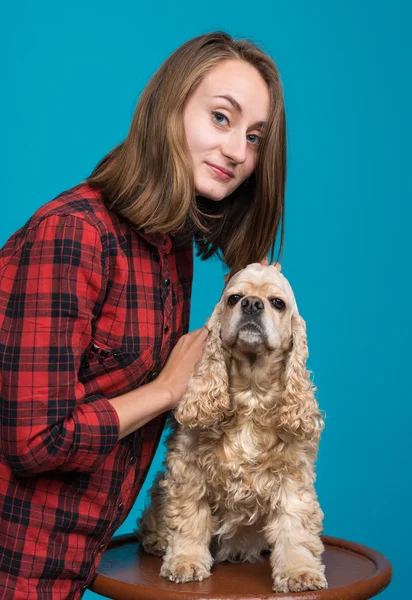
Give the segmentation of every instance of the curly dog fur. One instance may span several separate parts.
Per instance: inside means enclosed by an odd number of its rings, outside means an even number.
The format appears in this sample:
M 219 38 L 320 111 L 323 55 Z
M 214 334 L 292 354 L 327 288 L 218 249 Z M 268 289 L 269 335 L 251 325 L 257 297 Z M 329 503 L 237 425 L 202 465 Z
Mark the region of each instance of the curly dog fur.
M 237 273 L 228 283 L 207 324 L 209 333 L 203 355 L 175 412 L 175 427 L 168 441 L 165 472 L 158 475 L 151 492 L 151 502 L 139 522 L 139 534 L 146 552 L 164 556 L 160 575 L 175 582 L 200 581 L 209 576 L 214 561 L 260 561 L 262 551 L 269 550 L 274 590 L 278 592 L 294 592 L 327 587 L 321 556 L 323 547 L 320 537 L 323 516 L 314 487 L 314 465 L 323 424 L 306 364 L 308 353 L 305 322 L 299 314 L 293 292 L 288 282 L 275 266 L 264 266 L 255 263 Z

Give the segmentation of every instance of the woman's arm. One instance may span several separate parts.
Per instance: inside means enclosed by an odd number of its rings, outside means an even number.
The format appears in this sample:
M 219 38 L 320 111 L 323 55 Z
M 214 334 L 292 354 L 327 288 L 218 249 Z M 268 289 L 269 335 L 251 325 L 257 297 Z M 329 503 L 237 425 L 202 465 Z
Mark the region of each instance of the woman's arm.
M 82 355 L 90 340 L 93 317 L 97 314 L 106 293 L 107 281 L 100 234 L 95 227 L 80 217 L 68 215 L 50 215 L 28 228 L 20 239 L 16 235 L 16 246 L 6 244 L 0 274 L 0 431 L 2 450 L 15 472 L 22 476 L 32 476 L 51 469 L 91 471 L 97 469 L 114 447 L 119 437 L 119 421 L 116 411 L 102 393 L 85 399 L 85 389 L 77 377 Z
M 3 260 L 0 270 L 0 436 L 3 451 L 15 472 L 22 476 L 33 476 L 49 470 L 71 471 L 94 471 L 100 466 L 120 438 L 137 429 L 159 414 L 173 407 L 183 393 L 195 364 L 200 357 L 207 334 L 206 328 L 186 335 L 178 343 L 157 380 L 110 400 L 101 394 L 85 397 L 85 390 L 77 375 L 84 350 L 90 341 L 93 317 L 97 314 L 104 299 L 108 282 L 100 233 L 95 227 L 79 216 L 50 215 L 32 227 Z
M 21 476 L 33 476 L 49 470 L 92 472 L 99 468 L 118 440 L 175 404 L 183 392 L 201 350 L 201 340 L 207 335 L 187 334 L 176 346 L 167 364 L 157 380 L 110 400 L 101 393 L 86 397 L 85 388 L 77 377 L 83 353 L 91 338 L 93 317 L 98 314 L 106 293 L 108 278 L 100 232 L 82 216 L 64 215 L 49 215 L 24 232 L 24 236 L 5 244 L 0 269 L 0 435 L 2 450 L 15 472 Z

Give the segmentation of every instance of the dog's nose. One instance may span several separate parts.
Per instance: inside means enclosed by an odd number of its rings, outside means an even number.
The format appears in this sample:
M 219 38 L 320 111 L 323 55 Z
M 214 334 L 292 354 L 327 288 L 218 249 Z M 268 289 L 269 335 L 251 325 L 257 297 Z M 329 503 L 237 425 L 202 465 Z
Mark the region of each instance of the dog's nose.
M 258 314 L 264 310 L 264 304 L 259 298 L 251 296 L 252 297 L 246 297 L 242 299 L 241 304 L 242 311 L 247 314 L 254 315 Z

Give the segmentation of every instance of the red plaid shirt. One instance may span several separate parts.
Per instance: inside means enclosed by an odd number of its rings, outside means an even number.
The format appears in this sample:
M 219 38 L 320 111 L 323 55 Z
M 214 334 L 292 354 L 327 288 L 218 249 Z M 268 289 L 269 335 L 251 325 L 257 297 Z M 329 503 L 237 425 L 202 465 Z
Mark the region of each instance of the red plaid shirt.
M 132 507 L 153 458 L 163 428 L 165 413 L 119 441 L 119 423 L 117 414 L 108 400 L 150 381 L 162 368 L 175 343 L 188 329 L 193 262 L 193 247 L 178 248 L 171 235 L 143 233 L 105 207 L 98 192 L 82 183 L 44 205 L 7 242 L 0 252 L 0 596 L 3 600 L 46 598 L 79 598 L 93 577 L 105 547 Z

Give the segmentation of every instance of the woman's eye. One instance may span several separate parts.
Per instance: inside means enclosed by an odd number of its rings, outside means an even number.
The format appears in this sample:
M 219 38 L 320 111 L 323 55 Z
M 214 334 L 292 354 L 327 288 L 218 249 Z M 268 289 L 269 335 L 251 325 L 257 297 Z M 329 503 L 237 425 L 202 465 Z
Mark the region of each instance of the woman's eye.
M 255 138 L 256 141 L 252 142 L 253 145 L 259 145 L 261 140 L 261 137 L 255 134 L 251 134 L 247 137 L 251 138 Z
M 238 294 L 236 294 L 228 297 L 228 301 L 227 301 L 229 306 L 233 306 L 240 300 L 242 296 Z
M 223 114 L 216 111 L 212 111 L 212 114 L 214 118 L 214 121 L 218 123 L 219 124 L 223 124 L 221 120 L 218 119 L 221 117 L 222 117 L 228 121 L 228 118 Z
M 224 125 L 229 124 L 229 119 L 223 114 L 217 111 L 212 111 L 213 118 L 214 122 L 215 122 L 220 125 Z M 251 141 L 252 145 L 259 146 L 261 139 L 261 137 L 255 134 L 251 134 L 246 137 L 250 138 L 254 138 Z M 224 123 L 224 120 L 228 121 L 226 122 L 228 123 Z
M 285 309 L 285 302 L 279 298 L 271 298 L 270 301 L 271 303 L 277 310 L 282 311 Z

